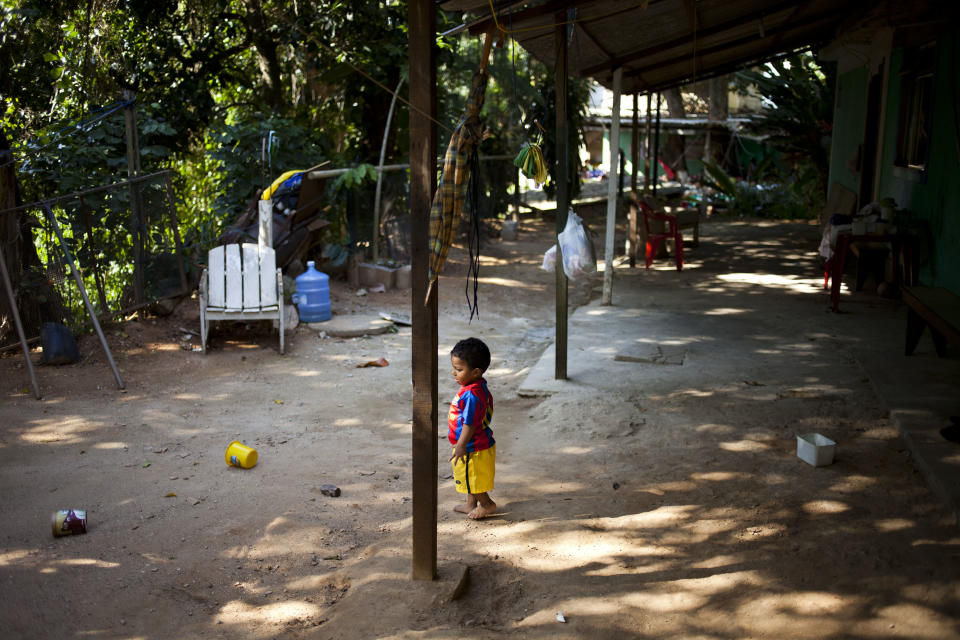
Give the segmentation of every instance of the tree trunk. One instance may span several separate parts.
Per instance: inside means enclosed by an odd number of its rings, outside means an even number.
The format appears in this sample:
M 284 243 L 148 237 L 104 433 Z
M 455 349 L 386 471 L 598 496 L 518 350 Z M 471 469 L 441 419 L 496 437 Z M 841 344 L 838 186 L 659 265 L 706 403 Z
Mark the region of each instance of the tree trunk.
M 42 284 L 26 293 L 20 291 L 24 273 L 29 269 L 41 274 L 42 266 L 32 242 L 30 213 L 26 211 L 0 214 L 0 242 L 25 333 L 29 337 L 38 335 L 41 323 L 45 321 L 62 321 L 64 312 L 57 293 L 51 286 Z M 6 163 L 13 158 L 5 132 L 0 129 L 0 210 L 11 208 L 21 204 L 14 162 Z M 18 341 L 6 291 L 0 290 L 0 347 Z
M 247 3 L 246 26 L 249 38 L 255 49 L 265 89 L 264 94 L 264 100 L 269 106 L 276 108 L 283 105 L 282 68 L 277 49 L 277 42 L 271 35 L 267 18 L 260 0 L 253 0 Z
M 710 143 L 704 156 L 706 160 L 716 163 L 721 159 L 730 139 L 729 131 L 726 127 L 714 123 L 727 122 L 729 111 L 728 75 L 722 75 L 707 81 L 708 88 L 707 99 L 709 106 L 709 119 L 710 123 L 708 133 Z
M 675 171 L 687 173 L 687 168 L 685 155 L 686 149 L 685 141 L 681 135 L 671 132 L 668 136 L 662 152 L 664 162 Z M 680 87 L 665 90 L 663 94 L 667 103 L 668 113 L 671 118 L 685 118 L 685 112 Z
M 18 213 L 0 214 L 0 244 L 12 285 L 15 292 L 19 283 L 20 252 L 17 240 L 17 231 Z M 0 211 L 17 205 L 16 182 L 10 149 L 5 133 L 0 129 Z M 6 344 L 9 340 L 8 336 L 15 336 L 15 328 L 6 291 L 0 291 L 0 345 Z

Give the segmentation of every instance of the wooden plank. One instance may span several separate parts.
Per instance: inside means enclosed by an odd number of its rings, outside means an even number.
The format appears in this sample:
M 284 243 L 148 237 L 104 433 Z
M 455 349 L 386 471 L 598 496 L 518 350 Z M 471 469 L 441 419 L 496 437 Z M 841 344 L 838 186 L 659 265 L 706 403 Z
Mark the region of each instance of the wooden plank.
M 412 440 L 412 578 L 418 580 L 434 580 L 437 576 L 437 479 L 438 457 L 437 427 L 438 341 L 437 324 L 439 280 L 434 287 L 429 300 L 425 301 L 428 281 L 430 204 L 436 185 L 437 132 L 435 123 L 436 113 L 436 73 L 435 54 L 436 8 L 431 0 L 408 0 L 409 28 L 410 109 L 409 118 L 410 142 L 410 185 L 412 280 L 411 318 L 413 323 L 412 338 L 413 415 Z
M 261 307 L 266 307 L 280 304 L 279 301 L 282 297 L 282 291 L 278 291 L 275 254 L 274 248 L 265 247 L 260 250 L 260 301 Z
M 242 309 L 242 265 L 239 246 L 235 244 L 226 245 L 225 252 L 225 305 L 227 309 L 236 310 Z
M 956 346 L 960 347 L 960 297 L 945 288 L 939 287 L 917 286 L 903 288 L 903 300 L 932 330 Z
M 244 243 L 241 247 L 242 275 L 242 309 L 247 310 L 255 310 L 260 308 L 260 277 L 261 277 L 258 246 L 250 243 Z
M 225 307 L 226 302 L 225 285 L 225 247 L 218 246 L 208 252 L 208 307 L 221 308 Z

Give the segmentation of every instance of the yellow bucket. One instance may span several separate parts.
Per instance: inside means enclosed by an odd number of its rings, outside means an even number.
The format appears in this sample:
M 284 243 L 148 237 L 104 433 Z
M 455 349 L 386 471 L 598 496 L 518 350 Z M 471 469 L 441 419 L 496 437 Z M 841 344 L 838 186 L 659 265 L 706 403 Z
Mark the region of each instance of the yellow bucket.
M 225 454 L 225 461 L 227 465 L 245 468 L 252 468 L 257 464 L 258 458 L 258 454 L 256 450 L 238 441 L 233 441 L 227 448 Z

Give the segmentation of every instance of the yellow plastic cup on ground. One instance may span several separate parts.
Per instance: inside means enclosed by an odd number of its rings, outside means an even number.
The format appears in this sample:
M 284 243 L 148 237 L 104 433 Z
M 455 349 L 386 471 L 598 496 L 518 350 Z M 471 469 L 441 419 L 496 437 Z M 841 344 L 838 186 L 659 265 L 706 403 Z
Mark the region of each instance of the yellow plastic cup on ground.
M 227 465 L 248 469 L 253 467 L 257 464 L 258 458 L 258 454 L 256 450 L 238 441 L 233 441 L 227 448 L 225 454 L 225 461 Z

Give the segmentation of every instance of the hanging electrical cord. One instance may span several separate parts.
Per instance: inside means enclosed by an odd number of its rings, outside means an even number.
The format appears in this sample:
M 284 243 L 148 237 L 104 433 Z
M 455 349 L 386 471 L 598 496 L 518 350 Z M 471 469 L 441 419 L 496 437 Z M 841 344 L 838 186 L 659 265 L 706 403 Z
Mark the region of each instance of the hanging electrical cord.
M 479 318 L 478 298 L 479 282 L 481 222 L 479 209 L 480 199 L 479 155 L 476 145 L 471 152 L 470 159 L 471 172 L 469 190 L 469 203 L 470 207 L 468 235 L 468 253 L 469 257 L 467 277 L 465 287 L 465 293 L 470 314 L 469 323 L 475 316 Z M 472 283 L 472 298 L 470 289 Z

